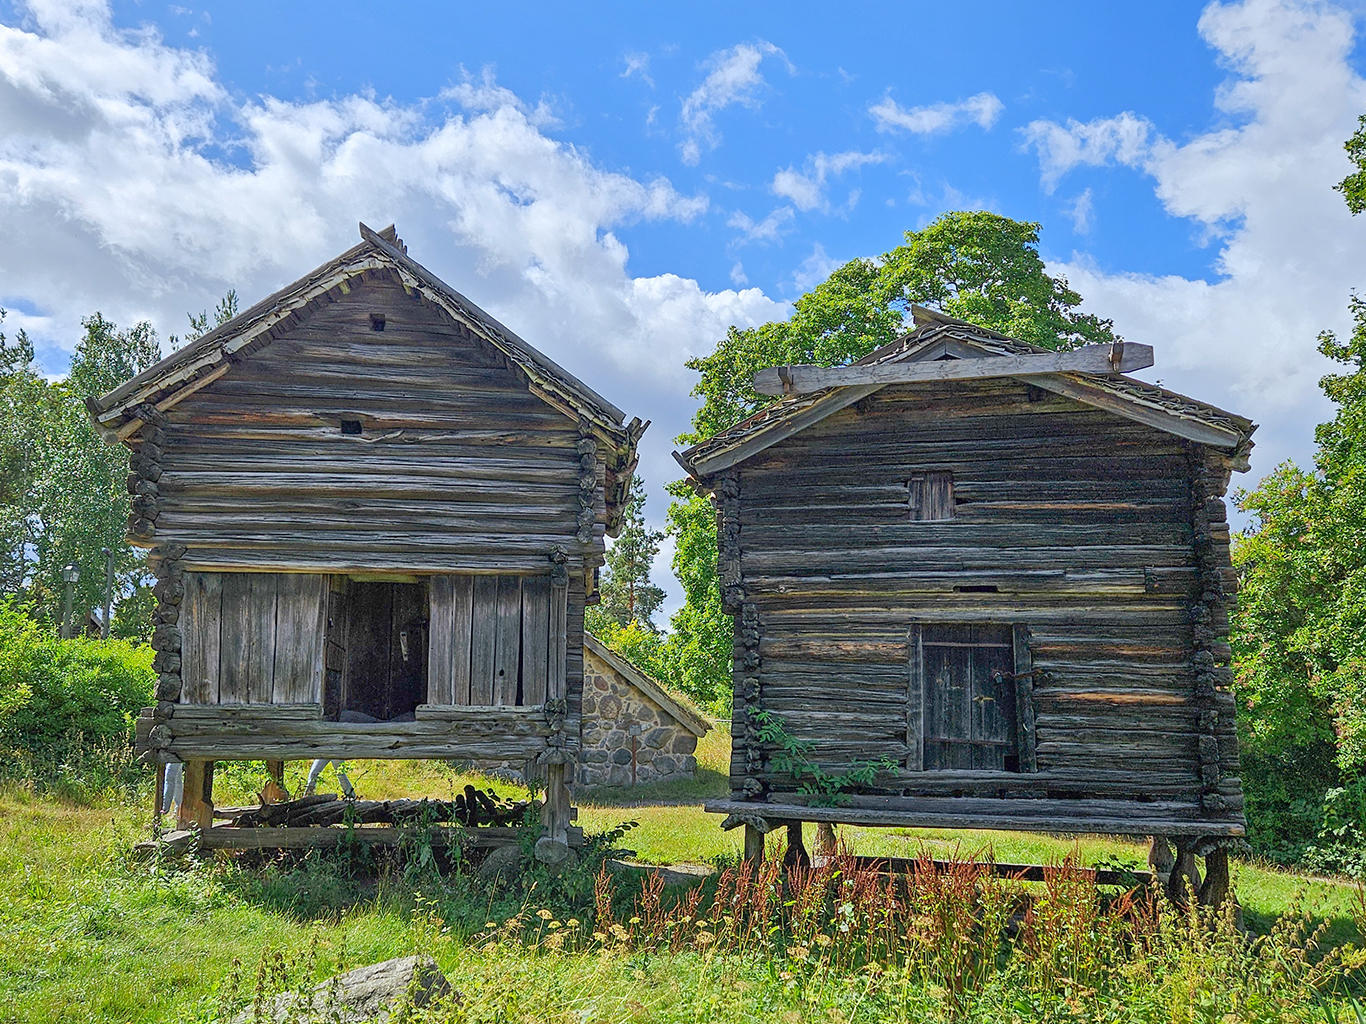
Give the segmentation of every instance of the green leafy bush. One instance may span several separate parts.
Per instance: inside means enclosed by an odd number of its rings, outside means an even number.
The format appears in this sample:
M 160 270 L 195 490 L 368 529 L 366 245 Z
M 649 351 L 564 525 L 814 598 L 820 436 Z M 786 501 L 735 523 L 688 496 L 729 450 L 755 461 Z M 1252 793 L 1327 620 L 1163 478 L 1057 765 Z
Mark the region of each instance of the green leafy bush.
M 139 709 L 153 701 L 155 674 L 152 669 L 153 650 L 126 640 L 103 640 L 81 637 L 64 641 L 10 604 L 0 605 L 0 748 L 7 752 L 4 771 L 46 787 L 77 768 L 81 777 L 125 776 L 132 766 L 127 752 L 132 722 Z M 118 768 L 92 768 L 91 760 L 118 762 Z

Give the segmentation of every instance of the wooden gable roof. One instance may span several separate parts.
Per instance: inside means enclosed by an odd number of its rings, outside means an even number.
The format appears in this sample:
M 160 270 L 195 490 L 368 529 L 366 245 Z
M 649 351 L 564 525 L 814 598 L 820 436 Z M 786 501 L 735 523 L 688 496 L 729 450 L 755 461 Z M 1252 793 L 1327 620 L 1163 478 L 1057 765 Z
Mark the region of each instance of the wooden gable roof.
M 1245 471 L 1256 425 L 1248 419 L 1165 389 L 1119 374 L 1059 373 L 1028 377 L 1032 385 L 1228 453 L 1234 469 Z M 829 388 L 780 400 L 731 427 L 673 456 L 691 476 L 700 479 L 730 468 L 889 385 L 861 384 Z M 911 332 L 855 361 L 857 366 L 951 358 L 975 358 L 1043 353 L 1049 350 L 916 305 L 914 312 L 917 326 Z
M 636 444 L 649 423 L 636 418 L 627 423 L 623 411 L 409 257 L 392 224 L 379 233 L 360 223 L 360 243 L 170 355 L 105 396 L 86 398 L 87 409 L 99 433 L 111 442 L 126 441 L 141 430 L 152 408 L 163 411 L 232 372 L 232 367 L 284 335 L 314 309 L 351 290 L 351 282 L 365 274 L 383 270 L 395 275 L 406 291 L 439 308 L 482 341 L 499 351 L 525 380 L 529 391 L 570 418 L 579 420 L 612 449 L 609 478 L 617 484 L 607 496 L 609 533 L 616 532 L 629 480 L 636 464 Z

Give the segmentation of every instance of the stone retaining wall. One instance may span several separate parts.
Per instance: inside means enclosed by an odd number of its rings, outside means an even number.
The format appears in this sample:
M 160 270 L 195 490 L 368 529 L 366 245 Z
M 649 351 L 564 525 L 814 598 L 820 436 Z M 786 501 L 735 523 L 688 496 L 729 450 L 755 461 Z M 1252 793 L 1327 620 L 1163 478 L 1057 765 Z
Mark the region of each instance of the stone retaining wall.
M 588 785 L 626 785 L 690 777 L 695 773 L 697 736 L 648 695 L 635 686 L 597 654 L 585 648 L 580 762 L 576 782 Z M 632 756 L 633 738 L 635 767 L 633 781 Z

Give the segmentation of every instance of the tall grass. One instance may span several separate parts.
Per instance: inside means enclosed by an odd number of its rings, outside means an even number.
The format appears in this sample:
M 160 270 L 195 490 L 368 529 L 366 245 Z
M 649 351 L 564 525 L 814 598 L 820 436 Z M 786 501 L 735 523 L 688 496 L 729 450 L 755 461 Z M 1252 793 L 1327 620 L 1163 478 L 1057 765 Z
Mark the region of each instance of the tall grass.
M 721 961 L 769 963 L 780 985 L 814 993 L 860 980 L 863 1005 L 901 1018 L 917 1007 L 951 1020 L 1055 1020 L 1289 1021 L 1324 1020 L 1324 1009 L 1353 991 L 1366 954 L 1352 946 L 1322 949 L 1322 935 L 1296 907 L 1264 936 L 1250 937 L 1237 926 L 1236 907 L 1176 909 L 1154 888 L 1108 893 L 1096 885 L 1094 872 L 1067 861 L 1046 871 L 1042 884 L 997 877 L 975 862 L 937 866 L 926 854 L 908 875 L 890 876 L 859 868 L 847 853 L 816 867 L 787 870 L 776 860 L 726 867 L 712 885 L 671 893 L 658 875 L 648 876 L 622 911 L 621 881 L 604 869 L 597 877 L 592 921 L 529 907 L 473 937 L 486 955 L 514 945 L 544 956 L 688 959 L 708 968 Z

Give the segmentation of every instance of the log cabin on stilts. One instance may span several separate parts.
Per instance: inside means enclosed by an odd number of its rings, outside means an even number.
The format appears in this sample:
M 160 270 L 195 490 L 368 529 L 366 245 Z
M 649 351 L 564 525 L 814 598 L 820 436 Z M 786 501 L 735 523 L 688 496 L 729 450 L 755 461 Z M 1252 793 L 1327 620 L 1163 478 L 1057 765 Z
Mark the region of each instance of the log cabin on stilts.
M 223 760 L 265 760 L 278 782 L 286 759 L 418 759 L 521 760 L 542 767 L 547 784 L 537 856 L 555 862 L 579 840 L 565 778 L 576 761 L 583 671 L 583 620 L 608 536 L 618 529 L 643 425 L 578 380 L 412 260 L 392 227 L 378 233 L 361 224 L 361 243 L 87 406 L 102 435 L 131 449 L 132 541 L 147 548 L 155 575 L 157 703 L 139 718 L 138 750 L 155 764 L 183 763 L 185 791 L 178 825 L 201 830 L 204 847 L 325 844 L 338 830 L 213 827 L 212 766 Z M 478 846 L 508 838 L 466 830 Z
M 1228 889 L 1227 849 L 1245 832 L 1227 628 L 1236 589 L 1223 499 L 1232 471 L 1246 471 L 1254 424 L 1241 417 L 1123 375 L 1152 362 L 1150 347 L 1120 343 L 1057 354 L 918 307 L 914 331 L 848 367 L 776 367 L 756 374 L 755 387 L 782 400 L 675 457 L 717 508 L 720 583 L 725 611 L 735 620 L 731 798 L 707 806 L 745 830 L 747 854 L 761 855 L 764 833 L 787 825 L 790 857 L 802 858 L 801 823 L 817 823 L 827 844 L 833 824 L 1130 834 L 1152 837 L 1151 862 L 1175 894 L 1189 884 L 1205 902 L 1218 903 Z

